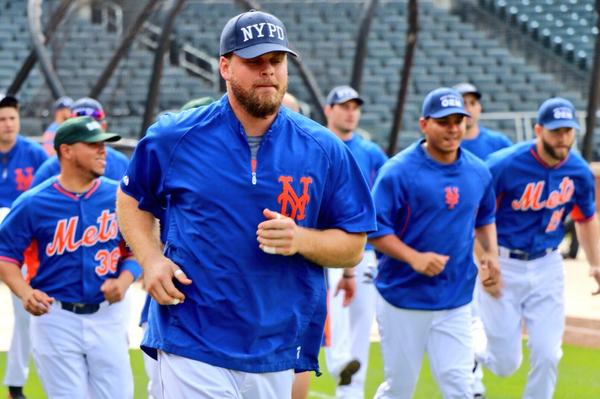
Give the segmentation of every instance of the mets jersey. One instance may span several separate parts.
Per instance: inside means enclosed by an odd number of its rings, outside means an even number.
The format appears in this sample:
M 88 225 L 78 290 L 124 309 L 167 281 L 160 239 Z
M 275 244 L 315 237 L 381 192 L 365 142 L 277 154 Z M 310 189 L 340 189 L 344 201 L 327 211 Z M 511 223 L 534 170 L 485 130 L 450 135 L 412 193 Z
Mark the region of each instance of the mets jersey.
M 90 304 L 97 304 L 105 299 L 99 288 L 107 278 L 117 277 L 122 270 L 129 270 L 136 280 L 141 273 L 141 268 L 130 255 L 119 232 L 115 211 L 116 193 L 117 182 L 104 178 L 96 179 L 92 187 L 86 193 L 79 195 L 66 191 L 58 182 L 57 178 L 51 178 L 20 196 L 0 227 L 0 260 L 22 265 L 23 261 L 23 252 L 31 244 L 39 262 L 39 268 L 30 283 L 33 288 L 38 289 L 60 301 Z
M 439 310 L 456 308 L 471 302 L 477 270 L 473 258 L 474 229 L 494 222 L 495 201 L 491 176 L 484 163 L 468 151 L 459 150 L 457 161 L 450 164 L 439 163 L 427 154 L 422 141 L 412 145 L 389 160 L 381 169 L 372 192 L 377 212 L 378 230 L 368 236 L 373 238 L 394 234 L 404 243 L 419 252 L 433 252 L 450 257 L 444 269 L 439 275 L 431 277 L 418 273 L 407 263 L 386 255 L 380 259 L 378 273 L 375 283 L 376 287 L 385 300 L 399 308 L 423 310 Z
M 493 177 L 494 186 L 497 197 L 497 223 L 498 241 L 500 246 L 533 254 L 557 248 L 564 236 L 564 220 L 571 211 L 574 220 L 581 221 L 593 216 L 595 212 L 595 200 L 594 177 L 587 163 L 577 154 L 571 151 L 565 160 L 554 166 L 547 165 L 536 152 L 535 141 L 526 141 L 491 155 L 487 162 Z
M 463 139 L 461 143 L 461 147 L 471 152 L 484 161 L 489 154 L 512 145 L 511 141 L 503 134 L 499 132 L 491 130 L 481 125 L 479 127 L 479 132 L 478 136 L 472 139 Z
M 120 180 L 126 172 L 129 161 L 125 155 L 109 146 L 106 146 L 106 167 L 104 175 L 106 177 L 113 180 Z M 58 175 L 60 172 L 60 164 L 58 159 L 56 156 L 52 156 L 43 163 L 35 173 L 33 178 L 32 187 L 34 187 L 51 177 Z
M 347 147 L 324 127 L 283 107 L 262 139 L 255 162 L 251 161 L 251 153 L 244 129 L 233 112 L 226 96 L 207 107 L 162 116 L 137 146 L 128 170 L 121 183 L 121 189 L 139 202 L 139 208 L 160 217 L 168 203 L 168 221 L 165 255 L 176 263 L 194 283 L 188 286 L 176 285 L 186 296 L 185 302 L 176 306 L 160 306 L 155 301 L 151 302 L 148 329 L 141 346 L 152 354 L 152 348 L 226 368 L 250 372 L 272 372 L 295 368 L 301 356 L 313 355 L 299 367 L 318 370 L 317 354 L 324 322 L 325 294 L 324 269 L 300 255 L 289 256 L 271 255 L 260 250 L 256 237 L 257 226 L 264 220 L 263 209 L 268 208 L 293 218 L 299 226 L 318 229 L 337 228 L 353 234 L 375 230 L 374 210 L 369 190 L 354 159 Z M 319 334 L 307 343 L 309 323 L 315 315 L 321 315 Z
M 28 138 L 18 135 L 16 142 L 12 149 L 6 153 L 0 152 L 0 208 L 5 207 L 10 208 L 14 200 L 22 193 L 28 189 L 31 185 L 34 174 L 38 168 L 48 157 L 41 146 Z

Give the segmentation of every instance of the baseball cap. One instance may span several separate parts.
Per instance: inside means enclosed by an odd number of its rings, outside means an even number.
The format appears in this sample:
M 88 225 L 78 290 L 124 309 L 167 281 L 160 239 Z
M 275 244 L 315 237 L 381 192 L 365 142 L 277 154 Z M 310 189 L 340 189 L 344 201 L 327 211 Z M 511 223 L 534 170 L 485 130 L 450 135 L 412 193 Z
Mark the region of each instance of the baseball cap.
M 206 96 L 207 97 L 202 97 L 190 100 L 181 107 L 180 111 L 183 111 L 194 108 L 201 107 L 209 105 L 215 101 L 212 97 Z
M 335 87 L 331 90 L 327 97 L 327 104 L 332 105 L 341 104 L 351 100 L 355 100 L 360 106 L 365 102 L 359 95 L 357 91 L 351 87 L 343 85 Z
M 53 110 L 57 110 L 65 108 L 70 109 L 73 104 L 73 99 L 69 97 L 65 96 L 63 96 L 59 98 L 53 103 Z
M 3 107 L 12 107 L 17 108 L 19 104 L 19 102 L 17 98 L 11 95 L 6 95 L 2 93 L 0 93 L 0 108 Z
M 553 130 L 565 127 L 579 129 L 580 127 L 576 118 L 576 111 L 573 105 L 569 100 L 558 97 L 554 97 L 543 102 L 538 111 L 538 123 L 549 130 Z
M 102 105 L 96 100 L 92 98 L 87 97 L 83 97 L 75 101 L 71 106 L 71 117 L 84 116 L 90 116 L 97 120 L 97 121 L 101 121 L 105 119 L 105 114 Z
M 454 89 L 443 87 L 434 90 L 427 94 L 423 102 L 422 109 L 422 117 L 427 118 L 441 118 L 453 114 L 459 114 L 471 117 L 470 114 L 465 110 L 462 95 Z
M 282 22 L 276 17 L 270 14 L 259 11 L 251 10 L 230 19 L 226 24 L 222 31 L 220 39 L 220 56 L 233 52 L 238 56 L 245 59 L 254 58 L 269 52 L 281 51 L 289 53 L 297 57 L 297 54 L 288 48 L 288 42 L 286 29 Z
M 121 138 L 118 134 L 112 133 L 107 133 L 103 131 L 99 122 L 89 116 L 84 116 L 80 117 L 74 117 L 67 120 L 60 125 L 56 132 L 54 140 L 54 148 L 58 149 L 61 144 L 71 144 L 79 142 L 89 143 L 106 142 L 112 142 L 120 140 Z
M 464 82 L 453 86 L 453 90 L 454 89 L 462 95 L 469 94 L 473 94 L 478 100 L 481 99 L 482 95 L 478 90 L 476 86 L 470 83 Z

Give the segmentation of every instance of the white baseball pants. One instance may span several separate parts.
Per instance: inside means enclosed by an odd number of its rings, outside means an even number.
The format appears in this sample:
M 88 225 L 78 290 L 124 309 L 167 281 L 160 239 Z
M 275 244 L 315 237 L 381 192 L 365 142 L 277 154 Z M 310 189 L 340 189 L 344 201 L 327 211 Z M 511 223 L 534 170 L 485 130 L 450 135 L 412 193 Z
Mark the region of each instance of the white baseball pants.
M 479 358 L 495 375 L 508 376 L 518 369 L 522 361 L 521 330 L 521 320 L 524 321 L 528 334 L 528 345 L 530 352 L 531 367 L 523 398 L 528 399 L 552 398 L 557 379 L 557 367 L 562 354 L 561 345 L 565 322 L 564 295 L 564 274 L 562 258 L 559 252 L 555 251 L 543 257 L 530 261 L 511 259 L 503 255 L 501 250 L 500 263 L 504 286 L 500 299 L 495 299 L 482 290 L 480 297 L 480 311 L 488 340 L 487 350 Z
M 31 334 L 33 353 L 38 373 L 45 391 L 49 399 L 93 398 L 98 399 L 133 399 L 133 379 L 129 360 L 127 332 L 124 321 L 126 310 L 123 302 L 108 305 L 105 301 L 96 313 L 85 315 L 76 314 L 62 309 L 57 300 L 47 314 L 31 318 Z
M 14 324 L 11 341 L 6 361 L 6 369 L 4 379 L 4 385 L 21 387 L 25 385 L 29 372 L 29 357 L 31 352 L 30 329 L 30 315 L 25 309 L 20 299 L 11 293 L 11 296 L 14 314 Z
M 374 250 L 366 250 L 362 260 L 354 269 L 356 284 L 356 294 L 350 305 L 346 308 L 342 307 L 343 297 L 343 291 L 334 297 L 335 288 L 343 274 L 343 269 L 328 268 L 328 277 L 330 284 L 329 299 L 330 346 L 325 348 L 326 363 L 329 371 L 335 378 L 339 378 L 339 374 L 351 359 L 356 359 L 360 361 L 361 367 L 352 378 L 351 385 L 336 387 L 336 397 L 348 399 L 364 399 L 364 387 L 368 365 L 370 342 L 370 333 L 375 313 L 376 291 L 373 280 L 377 265 L 377 260 Z
M 161 397 L 160 388 L 158 372 L 158 361 L 154 359 L 142 351 L 143 361 L 144 365 L 144 369 L 148 379 L 147 389 L 148 399 L 157 399 Z M 144 322 L 141 327 L 145 334 L 148 326 L 147 322 Z
M 425 311 L 402 309 L 392 306 L 378 294 L 377 305 L 377 316 L 381 339 L 381 350 L 383 355 L 385 380 L 379 387 L 374 398 L 379 399 L 411 399 L 416 387 L 424 354 L 428 353 L 432 373 L 440 388 L 443 398 L 448 399 L 472 399 L 472 380 L 473 354 L 471 332 L 471 306 L 468 304 L 455 309 L 435 311 Z
M 162 394 L 161 399 L 179 399 L 183 398 L 206 399 L 278 399 L 291 397 L 294 369 L 279 372 L 265 373 L 251 373 L 231 370 L 215 366 L 195 360 L 159 351 L 158 362 L 160 383 Z

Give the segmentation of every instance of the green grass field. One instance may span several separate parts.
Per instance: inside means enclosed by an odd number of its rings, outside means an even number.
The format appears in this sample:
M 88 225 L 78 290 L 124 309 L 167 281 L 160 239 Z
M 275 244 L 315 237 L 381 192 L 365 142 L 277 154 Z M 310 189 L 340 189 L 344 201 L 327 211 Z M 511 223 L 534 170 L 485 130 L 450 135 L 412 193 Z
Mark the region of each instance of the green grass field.
M 600 398 L 600 350 L 569 346 L 565 346 L 563 359 L 560 364 L 558 386 L 554 399 L 587 399 Z M 524 386 L 528 365 L 525 361 L 519 371 L 509 378 L 499 378 L 487 373 L 484 380 L 488 390 L 487 397 L 491 399 L 516 399 L 521 397 Z M 371 353 L 370 364 L 367 380 L 366 398 L 372 398 L 379 384 L 383 379 L 383 369 L 379 344 L 373 344 Z M 318 399 L 332 398 L 335 388 L 333 379 L 325 372 L 324 360 L 321 355 L 321 363 L 324 373 L 320 378 L 312 378 L 310 399 Z M 442 398 L 430 374 L 428 362 L 424 361 L 423 367 L 415 399 L 427 399 Z M 145 387 L 147 381 L 143 368 L 141 351 L 135 350 L 131 352 L 132 365 L 135 383 L 135 399 L 146 398 Z M 35 370 L 30 376 L 24 391 L 29 399 L 41 399 L 45 397 Z M 0 353 L 0 375 L 4 375 L 6 353 Z M 2 386 L 0 390 L 0 398 L 8 397 L 6 387 Z

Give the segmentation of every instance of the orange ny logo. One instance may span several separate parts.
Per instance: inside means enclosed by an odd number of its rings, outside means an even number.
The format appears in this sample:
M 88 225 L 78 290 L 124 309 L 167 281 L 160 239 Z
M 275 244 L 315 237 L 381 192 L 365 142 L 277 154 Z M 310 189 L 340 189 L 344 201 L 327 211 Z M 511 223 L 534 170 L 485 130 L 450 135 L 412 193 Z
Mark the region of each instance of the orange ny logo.
M 33 167 L 25 167 L 25 173 L 23 173 L 23 169 L 17 168 L 15 169 L 15 173 L 16 189 L 19 191 L 26 191 L 30 186 L 32 182 L 33 176 Z
M 310 199 L 308 192 L 308 187 L 312 182 L 312 177 L 301 177 L 300 182 L 302 185 L 302 195 L 298 196 L 291 185 L 294 179 L 290 176 L 280 176 L 278 180 L 283 184 L 282 191 L 277 198 L 277 202 L 281 204 L 281 209 L 280 213 L 291 218 L 299 221 L 305 219 L 305 208 Z M 288 207 L 290 208 L 288 213 Z
M 455 187 L 445 187 L 444 192 L 445 190 L 445 202 L 447 205 L 449 210 L 450 209 L 454 209 L 454 207 L 458 204 L 459 200 L 459 191 L 458 187 L 454 186 Z

